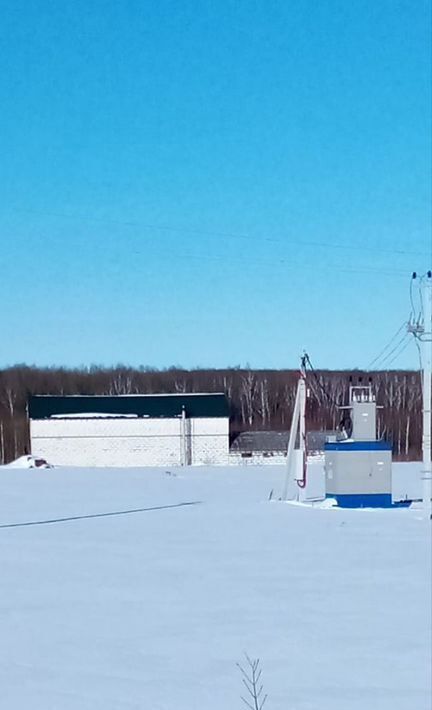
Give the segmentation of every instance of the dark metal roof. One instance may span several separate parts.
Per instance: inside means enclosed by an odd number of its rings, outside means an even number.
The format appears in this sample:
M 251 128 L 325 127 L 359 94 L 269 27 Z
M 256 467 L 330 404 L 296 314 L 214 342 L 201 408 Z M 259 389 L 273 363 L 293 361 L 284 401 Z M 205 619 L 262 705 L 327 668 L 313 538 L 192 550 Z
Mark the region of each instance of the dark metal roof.
M 240 433 L 231 445 L 231 451 L 241 453 L 268 452 L 286 452 L 287 450 L 289 435 L 289 431 L 250 431 Z M 311 431 L 307 433 L 307 447 L 309 451 L 320 451 L 324 450 L 324 446 L 327 436 L 334 432 L 318 431 Z
M 288 442 L 289 432 L 283 431 L 250 431 L 240 433 L 233 442 L 231 448 L 232 451 L 247 452 L 259 452 L 286 451 Z
M 124 395 L 113 396 L 107 395 L 70 395 L 66 396 L 48 395 L 34 395 L 29 398 L 29 415 L 31 419 L 44 419 L 54 415 L 76 415 L 90 413 L 94 414 L 133 415 L 140 417 L 173 417 L 180 416 L 184 407 L 187 417 L 229 417 L 229 406 L 225 394 L 209 394 L 180 394 Z

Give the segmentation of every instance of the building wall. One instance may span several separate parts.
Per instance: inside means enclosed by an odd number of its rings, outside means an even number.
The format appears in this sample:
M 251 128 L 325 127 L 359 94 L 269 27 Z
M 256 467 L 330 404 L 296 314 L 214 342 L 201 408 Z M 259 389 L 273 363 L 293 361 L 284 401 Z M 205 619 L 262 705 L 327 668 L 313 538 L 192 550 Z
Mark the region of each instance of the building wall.
M 190 462 L 193 465 L 227 464 L 229 453 L 229 418 L 193 418 L 185 421 L 189 426 L 190 435 L 189 439 L 191 451 Z
M 181 418 L 99 418 L 80 419 L 76 418 L 31 420 L 30 429 L 32 453 L 45 459 L 54 465 L 99 467 L 108 466 L 129 467 L 152 466 L 176 466 L 184 463 L 184 442 L 186 445 L 188 462 L 196 465 L 205 464 L 226 464 L 228 460 L 229 434 L 229 419 L 216 417 L 186 420 L 185 435 L 183 435 L 183 422 Z

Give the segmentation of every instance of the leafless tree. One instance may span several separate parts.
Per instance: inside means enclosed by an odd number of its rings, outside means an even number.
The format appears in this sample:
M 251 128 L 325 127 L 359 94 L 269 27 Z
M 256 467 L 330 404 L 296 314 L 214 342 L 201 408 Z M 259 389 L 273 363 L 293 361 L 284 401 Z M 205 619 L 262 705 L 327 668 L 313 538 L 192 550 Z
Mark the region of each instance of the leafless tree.
M 208 369 L 186 370 L 178 367 L 161 370 L 147 367 L 133 368 L 121 365 L 111 368 L 95 366 L 78 369 L 54 368 L 40 368 L 19 365 L 0 371 L 0 418 L 3 433 L 2 456 L 6 462 L 29 449 L 29 436 L 26 412 L 26 403 L 30 394 L 110 394 L 186 392 L 225 392 L 229 398 L 231 413 L 230 429 L 232 438 L 241 431 L 262 429 L 287 430 L 290 425 L 298 375 L 295 370 L 254 370 L 250 368 Z M 408 459 L 418 457 L 421 450 L 421 385 L 419 373 L 409 371 L 396 371 L 369 373 L 350 371 L 317 371 L 314 376 L 308 373 L 307 425 L 310 430 L 335 429 L 339 422 L 340 414 L 335 404 L 346 404 L 350 382 L 372 375 L 378 403 L 383 406 L 378 415 L 378 435 L 391 439 L 396 457 Z
M 245 657 L 247 668 L 237 663 L 237 667 L 239 668 L 242 678 L 242 682 L 246 691 L 246 698 L 242 694 L 241 698 L 246 706 L 251 710 L 262 710 L 267 699 L 267 694 L 264 694 L 263 685 L 261 681 L 262 671 L 260 664 L 260 658 L 252 659 L 245 653 Z

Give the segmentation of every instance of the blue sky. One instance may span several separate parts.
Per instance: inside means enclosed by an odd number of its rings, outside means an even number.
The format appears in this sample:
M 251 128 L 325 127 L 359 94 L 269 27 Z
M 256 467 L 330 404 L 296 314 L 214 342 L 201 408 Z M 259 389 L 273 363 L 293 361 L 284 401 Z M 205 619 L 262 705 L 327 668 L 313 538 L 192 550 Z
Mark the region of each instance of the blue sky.
M 129 363 L 146 365 L 295 367 L 304 347 L 317 367 L 366 367 L 409 314 L 409 278 L 412 270 L 424 271 L 431 266 L 430 2 L 389 0 L 265 0 L 100 1 L 4 0 L 0 4 L 1 201 L 0 211 L 3 266 L 0 284 L 2 311 L 1 366 L 17 362 L 74 365 Z M 412 344 L 391 366 L 417 366 L 417 352 Z

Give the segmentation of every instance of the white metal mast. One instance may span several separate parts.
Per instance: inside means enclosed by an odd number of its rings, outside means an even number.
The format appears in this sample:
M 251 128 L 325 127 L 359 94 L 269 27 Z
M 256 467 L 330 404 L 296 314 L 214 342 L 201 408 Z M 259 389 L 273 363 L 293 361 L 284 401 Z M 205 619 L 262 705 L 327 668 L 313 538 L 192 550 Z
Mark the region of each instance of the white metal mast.
M 305 477 L 306 455 L 306 436 L 305 421 L 306 399 L 306 386 L 305 357 L 303 357 L 297 387 L 296 396 L 290 431 L 287 451 L 286 472 L 284 483 L 282 491 L 281 500 L 287 500 L 290 481 L 295 480 L 299 487 L 304 487 L 306 483 Z M 295 449 L 297 434 L 299 435 L 299 449 Z
M 420 319 L 415 323 L 410 323 L 408 329 L 420 342 L 422 362 L 423 420 L 422 452 L 423 458 L 422 478 L 423 482 L 423 501 L 424 515 L 427 520 L 432 519 L 432 473 L 431 450 L 431 430 L 432 418 L 431 414 L 432 404 L 432 272 L 428 271 L 420 280 L 423 310 L 423 323 Z M 414 280 L 417 274 L 412 274 Z

